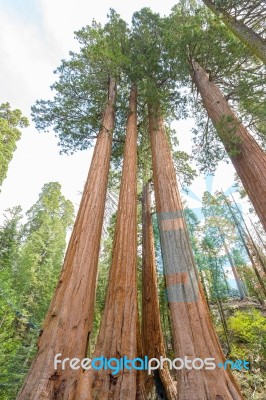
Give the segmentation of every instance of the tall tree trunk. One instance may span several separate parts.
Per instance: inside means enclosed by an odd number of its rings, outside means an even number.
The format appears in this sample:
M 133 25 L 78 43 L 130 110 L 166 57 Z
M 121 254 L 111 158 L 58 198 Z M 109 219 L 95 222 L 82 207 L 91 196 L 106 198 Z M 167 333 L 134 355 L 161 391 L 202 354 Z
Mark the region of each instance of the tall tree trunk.
M 255 261 L 253 253 L 248 244 L 248 237 L 245 239 L 242 233 L 243 232 L 240 232 L 240 236 L 243 244 L 250 260 L 254 271 L 258 280 L 260 287 L 266 298 L 266 287 L 261 276 L 261 274 L 257 266 L 256 261 L 258 260 Z
M 261 264 L 258 258 L 257 257 L 256 251 L 254 249 L 253 245 L 248 236 L 246 236 L 246 248 L 248 249 L 247 251 L 252 264 L 253 268 L 258 280 L 262 290 L 264 294 L 265 297 L 266 295 L 266 287 L 264 282 L 265 280 L 265 275 L 261 269 Z
M 254 230 L 255 230 L 257 237 L 259 240 L 264 250 L 266 250 L 266 244 L 264 239 L 263 241 L 263 239 L 257 228 L 250 218 L 249 219 L 250 221 Z
M 222 302 L 220 300 L 218 296 L 217 296 L 216 300 L 219 314 L 220 314 L 220 318 L 223 328 L 226 341 L 228 350 L 227 353 L 228 354 L 230 353 L 231 349 L 229 338 L 228 328 L 225 315 L 223 308 Z
M 224 279 L 225 284 L 226 286 L 228 296 L 230 293 L 229 285 L 227 279 L 224 269 L 222 267 L 222 272 Z
M 204 278 L 202 271 L 203 270 L 199 270 L 199 274 L 201 282 L 203 289 L 204 294 L 209 311 L 210 309 L 211 311 L 210 304 L 208 294 Z
M 124 158 L 117 217 L 113 247 L 112 258 L 105 306 L 98 337 L 93 358 L 103 356 L 107 358 L 122 358 L 126 355 L 129 360 L 137 357 L 137 322 L 138 318 L 137 307 L 137 185 L 136 181 L 137 165 L 137 90 L 134 85 L 130 95 L 125 144 Z M 77 400 L 99 399 L 104 400 L 110 399 L 123 400 L 136 399 L 137 386 L 136 381 L 136 371 L 124 369 L 114 376 L 110 370 L 89 370 L 83 373 L 80 381 Z
M 264 260 L 260 250 L 259 249 L 256 244 L 243 216 L 232 194 L 231 195 L 232 197 L 236 208 L 241 219 L 244 225 L 246 232 L 244 232 L 244 236 L 246 237 L 246 241 L 248 245 L 251 249 L 256 262 L 264 272 L 265 275 L 266 273 L 266 269 L 265 260 Z
M 238 39 L 250 49 L 252 53 L 262 60 L 266 64 L 266 41 L 252 29 L 248 27 L 245 23 L 240 20 L 236 19 L 224 10 L 218 10 L 213 1 L 214 0 L 203 0 L 206 6 L 218 16 L 221 18 L 224 23 L 238 38 Z
M 247 129 L 243 126 L 227 102 L 221 91 L 214 83 L 209 80 L 208 76 L 198 63 L 193 62 L 193 66 L 194 70 L 193 79 L 201 95 L 204 106 L 208 114 L 217 130 L 218 135 L 224 146 L 228 154 L 257 213 L 266 231 L 266 154 L 259 146 L 253 137 L 249 133 Z
M 224 236 L 220 230 L 220 235 L 222 240 L 224 249 L 229 262 L 235 279 L 237 287 L 239 292 L 240 298 L 242 300 L 246 297 L 242 284 L 241 280 L 238 273 L 237 269 L 234 263 L 234 261 L 231 255 L 226 242 Z
M 225 360 L 225 359 L 211 320 L 201 284 L 198 277 L 183 213 L 182 205 L 177 183 L 175 171 L 165 130 L 163 120 L 158 109 L 150 107 L 149 112 L 149 126 L 152 148 L 152 158 L 156 206 L 158 217 L 165 274 L 172 324 L 175 352 L 175 356 L 184 359 L 186 355 L 189 359 L 214 357 L 216 364 Z M 185 367 L 177 372 L 177 400 L 211 400 L 215 399 L 226 400 L 236 400 L 243 399 L 231 371 L 218 368 L 212 370 L 198 369 L 187 369 Z
M 150 195 L 151 186 L 149 182 L 143 186 L 142 205 L 142 286 L 142 327 L 143 349 L 144 355 L 149 357 L 149 359 L 154 358 L 166 357 L 164 342 L 160 318 L 160 312 L 158 296 L 157 277 L 155 254 L 152 219 L 151 214 L 151 193 Z M 177 393 L 176 387 L 172 380 L 167 364 L 166 362 L 164 368 L 158 371 L 159 373 L 159 377 L 167 395 L 168 400 L 175 400 Z M 148 375 L 146 383 L 147 392 L 150 392 L 153 386 L 153 377 Z
M 248 245 L 248 239 L 247 235 L 243 230 L 243 229 L 236 216 L 229 202 L 226 197 L 225 195 L 224 197 L 225 201 L 228 207 L 233 218 L 239 234 L 240 238 L 248 256 L 251 262 L 252 266 L 257 278 L 260 285 L 261 289 L 265 296 L 266 296 L 266 288 L 262 278 L 258 269 L 251 250 Z M 239 208 L 238 211 L 240 212 Z M 237 207 L 236 203 L 235 204 Z
M 145 371 L 143 370 L 139 370 L 137 371 L 136 384 L 137 387 L 136 392 L 136 400 L 146 400 L 147 398 L 145 383 Z M 143 358 L 145 354 L 143 352 L 143 347 L 139 318 L 138 316 L 137 327 L 137 354 L 138 358 Z
M 116 82 L 110 78 L 107 104 L 103 115 L 102 126 L 98 135 L 90 168 L 79 210 L 69 244 L 60 278 L 52 301 L 44 322 L 38 344 L 38 351 L 22 388 L 17 398 L 21 400 L 58 399 L 75 399 L 75 393 L 79 370 L 70 369 L 69 364 L 66 364 L 66 369 L 62 369 L 59 363 L 58 370 L 54 370 L 54 358 L 56 354 L 61 353 L 60 359 L 77 357 L 83 359 L 86 355 L 89 337 L 92 327 L 100 243 L 104 212 L 111 152 L 115 113 L 114 109 L 116 93 Z

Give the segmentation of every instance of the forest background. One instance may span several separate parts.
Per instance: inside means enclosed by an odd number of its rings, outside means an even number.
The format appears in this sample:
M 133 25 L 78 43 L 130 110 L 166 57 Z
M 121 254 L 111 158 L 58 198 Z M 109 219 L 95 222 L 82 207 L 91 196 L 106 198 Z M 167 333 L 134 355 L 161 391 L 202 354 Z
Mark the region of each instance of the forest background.
M 91 22 L 92 17 L 101 22 L 106 22 L 106 13 L 111 5 L 129 23 L 133 12 L 145 6 L 151 6 L 153 11 L 168 14 L 173 4 L 164 3 L 163 7 L 155 2 L 137 2 L 132 5 L 132 11 L 127 3 L 124 10 L 121 4 L 97 4 L 97 9 L 90 8 L 84 1 L 78 4 L 56 1 L 51 5 L 44 1 L 30 1 L 23 3 L 23 8 L 18 1 L 12 1 L 7 4 L 0 1 L 2 8 L 0 12 L 0 20 L 2 28 L 0 48 L 3 58 L 0 81 L 2 89 L 0 102 L 9 102 L 13 108 L 19 108 L 24 116 L 30 117 L 30 108 L 38 97 L 47 98 L 52 97 L 48 86 L 55 80 L 52 72 L 59 64 L 61 59 L 67 57 L 68 51 L 76 48 L 76 44 L 73 40 L 73 31 Z M 77 209 L 88 168 L 92 151 L 88 150 L 69 156 L 58 154 L 57 142 L 52 133 L 44 135 L 38 134 L 34 128 L 34 124 L 30 120 L 30 127 L 24 130 L 13 159 L 9 167 L 8 176 L 2 187 L 0 202 L 1 222 L 4 221 L 4 210 L 17 205 L 21 205 L 24 213 L 29 210 L 27 214 L 28 222 L 24 216 L 26 235 L 29 240 L 35 222 L 40 223 L 38 212 L 44 204 L 50 204 L 42 200 L 52 186 L 54 194 L 58 195 L 58 213 L 66 217 L 64 226 L 59 228 L 67 229 L 73 220 L 73 211 L 70 203 L 65 199 L 70 199 Z M 221 162 L 214 177 L 198 176 L 183 195 L 186 205 L 198 214 L 203 193 L 206 189 L 213 193 L 217 190 L 224 190 L 227 194 L 234 190 L 234 171 L 231 165 Z M 180 143 L 179 150 L 185 150 L 191 154 L 191 137 L 190 132 L 193 126 L 193 119 L 174 121 L 173 126 L 177 131 L 177 136 Z M 241 203 L 244 212 L 248 212 L 249 205 L 236 194 L 236 200 Z M 60 182 L 63 196 L 59 192 L 59 188 L 56 184 L 45 186 L 49 182 Z M 24 252 L 25 266 L 28 262 L 27 247 Z M 261 383 L 259 375 L 255 387 Z M 62 247 L 59 252 L 59 257 L 62 252 Z

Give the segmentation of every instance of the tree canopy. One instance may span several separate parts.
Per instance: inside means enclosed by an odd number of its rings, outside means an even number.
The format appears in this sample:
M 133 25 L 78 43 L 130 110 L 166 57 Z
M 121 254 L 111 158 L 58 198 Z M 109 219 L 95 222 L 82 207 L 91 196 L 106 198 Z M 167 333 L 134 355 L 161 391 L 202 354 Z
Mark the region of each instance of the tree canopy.
M 6 178 L 9 164 L 12 159 L 14 151 L 16 150 L 16 143 L 21 137 L 21 132 L 18 128 L 23 128 L 29 125 L 27 118 L 22 116 L 22 112 L 18 109 L 12 110 L 9 103 L 2 103 L 0 106 L 0 187 L 5 179 Z

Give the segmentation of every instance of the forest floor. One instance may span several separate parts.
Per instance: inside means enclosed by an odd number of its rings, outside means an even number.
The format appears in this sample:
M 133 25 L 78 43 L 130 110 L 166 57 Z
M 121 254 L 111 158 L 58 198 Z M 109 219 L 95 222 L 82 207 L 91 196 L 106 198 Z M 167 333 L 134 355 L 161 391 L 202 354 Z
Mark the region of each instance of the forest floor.
M 237 299 L 229 299 L 222 304 L 227 323 L 228 335 L 230 346 L 230 351 L 228 351 L 228 343 L 226 342 L 224 332 L 220 321 L 217 304 L 213 303 L 210 304 L 213 320 L 225 354 L 228 359 L 245 359 L 250 362 L 250 371 L 233 371 L 243 393 L 245 400 L 266 400 L 266 307 L 266 301 L 260 303 L 257 299 L 251 298 L 247 298 L 243 300 Z

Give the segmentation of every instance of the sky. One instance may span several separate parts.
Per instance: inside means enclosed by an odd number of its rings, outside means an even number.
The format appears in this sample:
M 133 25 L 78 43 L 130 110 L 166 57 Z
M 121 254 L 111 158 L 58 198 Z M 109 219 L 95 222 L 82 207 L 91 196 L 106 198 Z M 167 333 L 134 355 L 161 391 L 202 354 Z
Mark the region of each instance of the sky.
M 68 57 L 69 50 L 77 50 L 77 44 L 74 39 L 74 31 L 90 23 L 93 18 L 100 22 L 105 22 L 109 8 L 113 8 L 129 23 L 133 13 L 143 7 L 149 7 L 163 15 L 168 15 L 175 2 L 168 0 L 160 1 L 156 0 L 127 2 L 120 0 L 98 0 L 94 3 L 88 0 L 0 0 L 0 53 L 1 57 L 0 68 L 0 103 L 9 102 L 12 108 L 18 108 L 30 119 L 30 109 L 37 99 L 46 99 L 51 98 L 50 85 L 56 80 L 53 71 L 60 65 L 60 60 Z M 0 196 L 0 223 L 3 218 L 4 210 L 15 205 L 21 205 L 24 211 L 28 210 L 36 201 L 44 184 L 53 181 L 58 181 L 62 186 L 62 191 L 65 196 L 72 201 L 77 209 L 89 167 L 93 149 L 75 153 L 73 156 L 59 155 L 59 148 L 53 133 L 40 133 L 35 130 L 34 123 L 30 121 L 30 127 L 23 129 L 22 138 L 18 143 L 17 149 L 9 166 L 8 177 L 4 182 Z M 213 191 L 222 189 L 226 191 L 232 186 L 234 171 L 231 165 L 222 163 L 213 179 L 201 176 L 195 180 L 190 188 L 189 196 L 183 195 L 189 206 L 196 210 L 200 207 L 200 202 L 203 192 L 207 189 Z M 191 151 L 191 130 L 193 123 L 192 119 L 185 121 L 177 121 L 174 125 L 178 132 L 181 150 Z

